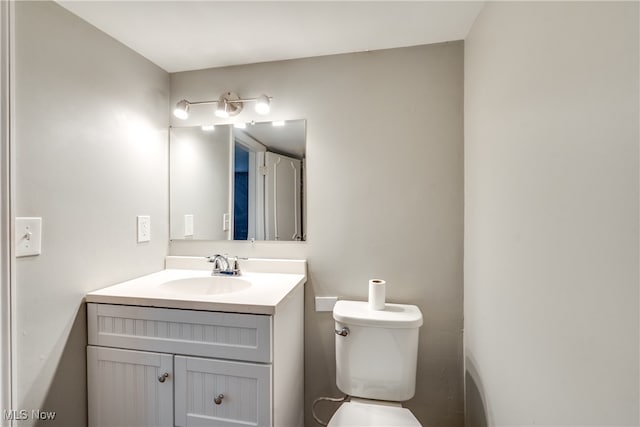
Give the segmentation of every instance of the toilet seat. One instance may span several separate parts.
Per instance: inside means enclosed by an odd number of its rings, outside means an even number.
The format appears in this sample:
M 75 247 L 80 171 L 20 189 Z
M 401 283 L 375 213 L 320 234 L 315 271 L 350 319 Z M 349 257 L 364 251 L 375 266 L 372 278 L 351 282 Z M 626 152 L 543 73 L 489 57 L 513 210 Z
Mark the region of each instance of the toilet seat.
M 329 422 L 327 427 L 421 427 L 421 425 L 415 417 L 409 410 L 398 405 L 393 405 L 383 402 L 364 401 L 360 400 L 356 401 L 344 402 L 338 409 Z

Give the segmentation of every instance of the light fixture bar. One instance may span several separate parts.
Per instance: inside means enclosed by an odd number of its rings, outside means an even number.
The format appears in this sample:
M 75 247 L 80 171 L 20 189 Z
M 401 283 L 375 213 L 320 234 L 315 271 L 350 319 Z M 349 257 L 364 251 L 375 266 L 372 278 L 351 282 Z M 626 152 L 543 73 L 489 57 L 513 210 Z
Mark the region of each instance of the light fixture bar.
M 178 102 L 174 111 L 174 115 L 182 120 L 188 118 L 189 107 L 196 105 L 207 105 L 218 104 L 216 112 L 223 111 L 222 117 L 232 116 L 238 114 L 242 111 L 243 104 L 249 102 L 256 102 L 255 111 L 260 114 L 268 114 L 270 110 L 270 102 L 274 98 L 265 94 L 255 98 L 241 98 L 236 94 L 232 92 L 225 92 L 219 99 L 207 101 L 189 101 L 185 99 Z M 221 109 L 220 104 L 223 104 Z
M 214 100 L 216 101 L 195 101 L 197 102 L 188 101 L 186 102 L 190 105 L 201 105 L 214 104 L 218 103 L 218 100 Z
M 220 100 L 206 101 L 193 101 L 183 100 L 185 101 L 190 105 L 199 105 L 216 104 L 220 102 Z M 231 101 L 227 101 L 231 103 L 234 102 L 250 102 L 259 100 L 261 98 L 257 97 L 259 98 L 254 98 L 240 99 Z M 269 101 L 273 99 L 273 97 L 267 96 L 266 97 Z
M 235 100 L 232 102 L 248 102 L 257 101 L 262 98 L 261 97 L 257 97 L 255 98 L 251 98 Z M 264 97 L 270 101 L 273 97 L 267 96 Z

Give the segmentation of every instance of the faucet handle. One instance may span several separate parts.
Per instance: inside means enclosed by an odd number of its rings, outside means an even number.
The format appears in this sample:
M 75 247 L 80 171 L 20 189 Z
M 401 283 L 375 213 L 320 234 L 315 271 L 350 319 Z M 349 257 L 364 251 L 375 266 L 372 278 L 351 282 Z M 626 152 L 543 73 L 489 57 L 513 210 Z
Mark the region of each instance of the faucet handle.
M 235 275 L 239 275 L 241 274 L 239 266 L 238 257 L 236 256 L 234 261 L 233 268 L 233 274 Z

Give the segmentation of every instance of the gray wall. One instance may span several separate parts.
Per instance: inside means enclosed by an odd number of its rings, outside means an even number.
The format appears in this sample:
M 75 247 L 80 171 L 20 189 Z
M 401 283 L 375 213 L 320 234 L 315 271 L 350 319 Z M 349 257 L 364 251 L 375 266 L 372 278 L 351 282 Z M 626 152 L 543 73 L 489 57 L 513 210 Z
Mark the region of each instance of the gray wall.
M 307 118 L 307 243 L 259 242 L 172 242 L 170 249 L 172 255 L 206 255 L 222 251 L 233 255 L 305 258 L 309 260 L 305 321 L 306 342 L 305 395 L 307 425 L 313 426 L 309 407 L 315 397 L 341 395 L 335 386 L 334 340 L 332 314 L 314 312 L 314 295 L 366 300 L 368 279 L 376 276 L 387 280 L 388 301 L 418 304 L 426 321 L 421 331 L 416 397 L 407 403 L 424 425 L 459 426 L 463 424 L 462 358 L 463 129 L 463 43 L 452 43 L 177 73 L 171 75 L 171 103 L 184 98 L 195 101 L 213 99 L 231 89 L 246 98 L 266 93 L 274 97 L 270 116 L 257 116 L 249 106 L 237 119 L 249 121 Z M 213 107 L 194 107 L 186 124 L 205 124 L 213 119 Z M 173 125 L 185 125 L 184 121 L 172 117 Z M 321 414 L 328 419 L 330 404 Z
M 497 425 L 639 425 L 639 172 L 639 3 L 487 3 L 465 43 L 465 353 L 466 357 L 468 426 Z
M 168 238 L 167 138 L 169 77 L 164 71 L 52 2 L 16 2 L 16 216 L 41 216 L 43 220 L 42 256 L 18 259 L 16 276 L 17 368 L 17 408 L 52 410 L 58 413 L 56 421 L 47 425 L 86 426 L 85 315 L 81 300 L 88 291 L 163 268 Z M 151 215 L 151 243 L 136 244 L 136 215 Z
M 184 214 L 192 214 L 194 221 L 194 234 L 189 238 L 223 240 L 228 239 L 231 231 L 223 231 L 223 215 L 231 212 L 230 196 L 232 132 L 231 126 L 219 126 L 213 131 L 202 131 L 200 127 L 170 128 L 170 215 L 171 221 L 170 234 L 171 238 L 184 238 L 185 227 Z

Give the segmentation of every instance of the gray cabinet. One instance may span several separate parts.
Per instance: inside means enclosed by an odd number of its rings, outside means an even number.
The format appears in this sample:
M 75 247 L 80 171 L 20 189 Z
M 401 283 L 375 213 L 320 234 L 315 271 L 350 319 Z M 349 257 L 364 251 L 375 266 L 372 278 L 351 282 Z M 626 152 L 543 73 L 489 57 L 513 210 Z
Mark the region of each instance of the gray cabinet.
M 271 365 L 263 365 L 199 358 L 175 356 L 175 425 L 180 426 L 222 426 L 226 427 L 247 426 L 270 426 Z
M 296 292 L 274 316 L 199 311 L 91 303 L 87 304 L 88 328 L 87 366 L 88 372 L 89 427 L 205 426 L 214 427 L 258 426 L 263 427 L 281 426 L 294 427 L 303 425 L 303 339 L 302 292 Z
M 169 427 L 173 425 L 173 355 L 89 346 L 87 350 L 89 408 L 89 426 L 113 427 L 120 426 Z

